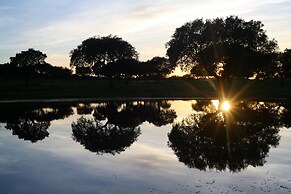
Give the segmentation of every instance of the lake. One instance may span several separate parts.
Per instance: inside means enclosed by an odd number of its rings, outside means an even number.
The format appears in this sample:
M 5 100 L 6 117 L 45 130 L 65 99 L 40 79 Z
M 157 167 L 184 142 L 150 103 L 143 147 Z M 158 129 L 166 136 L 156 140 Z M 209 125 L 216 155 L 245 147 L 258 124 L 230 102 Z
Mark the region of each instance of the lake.
M 18 103 L 0 104 L 0 193 L 10 194 L 27 193 L 63 194 L 136 193 L 291 193 L 291 103 L 285 102 L 273 102 L 239 101 L 225 104 L 216 100 L 142 100 L 140 101 L 113 101 L 49 103 L 42 102 L 36 103 Z

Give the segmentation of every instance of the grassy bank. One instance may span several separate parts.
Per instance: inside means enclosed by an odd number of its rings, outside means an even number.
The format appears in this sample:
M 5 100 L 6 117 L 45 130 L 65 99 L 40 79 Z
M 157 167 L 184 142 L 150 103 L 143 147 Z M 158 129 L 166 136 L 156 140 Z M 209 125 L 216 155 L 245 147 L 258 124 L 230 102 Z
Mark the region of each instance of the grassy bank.
M 206 98 L 216 98 L 221 94 L 215 81 L 211 80 L 176 79 L 162 80 L 131 80 L 127 86 L 123 80 L 115 80 L 112 88 L 109 87 L 109 82 L 106 80 L 94 80 L 76 79 L 74 80 L 37 80 L 31 81 L 29 85 L 26 87 L 22 81 L 1 81 L 0 88 L 0 100 L 52 99 L 81 98 L 95 98 L 118 97 L 171 97 L 192 98 L 199 97 Z M 289 80 L 282 85 L 280 81 L 276 80 L 255 81 L 235 80 L 231 86 L 227 83 L 225 83 L 225 93 L 232 97 L 253 99 L 256 98 L 291 98 L 291 81 Z

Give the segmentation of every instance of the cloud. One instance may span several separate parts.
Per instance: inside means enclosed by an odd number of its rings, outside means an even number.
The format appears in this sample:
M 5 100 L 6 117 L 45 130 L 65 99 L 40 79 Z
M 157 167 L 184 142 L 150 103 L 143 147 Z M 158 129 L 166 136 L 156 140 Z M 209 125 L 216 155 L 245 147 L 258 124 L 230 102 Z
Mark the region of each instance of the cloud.
M 287 47 L 291 47 L 291 38 L 287 35 L 291 33 L 290 17 L 291 2 L 284 0 L 252 1 L 253 0 L 228 0 L 216 1 L 212 0 L 200 1 L 180 0 L 182 1 L 166 0 L 155 1 L 153 0 L 142 1 L 130 0 L 117 1 L 111 0 L 90 0 L 86 1 L 76 0 L 67 0 L 59 1 L 41 0 L 37 1 L 33 0 L 21 1 L 11 0 L 0 2 L 0 35 L 2 38 L 0 41 L 0 63 L 12 56 L 5 56 L 10 53 L 15 53 L 27 48 L 34 47 L 45 50 L 48 56 L 58 65 L 63 65 L 68 56 L 58 63 L 57 62 L 61 57 L 50 57 L 50 54 L 59 52 L 64 55 L 81 43 L 85 39 L 97 35 L 105 36 L 111 34 L 120 36 L 134 46 L 140 54 L 140 59 L 145 60 L 158 55 L 162 56 L 166 53 L 165 43 L 169 41 L 176 28 L 181 26 L 186 22 L 202 17 L 205 19 L 219 17 L 225 17 L 231 15 L 237 15 L 247 20 L 253 19 L 260 20 L 264 23 L 268 35 L 277 39 L 280 45 Z

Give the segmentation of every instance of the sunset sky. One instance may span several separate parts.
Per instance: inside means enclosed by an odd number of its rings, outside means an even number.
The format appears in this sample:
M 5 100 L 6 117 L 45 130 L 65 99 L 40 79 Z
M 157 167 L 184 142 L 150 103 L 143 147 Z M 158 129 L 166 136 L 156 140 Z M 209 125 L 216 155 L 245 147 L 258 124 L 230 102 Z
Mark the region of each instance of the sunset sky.
M 134 46 L 139 53 L 140 60 L 145 60 L 150 59 L 155 56 L 165 56 L 166 49 L 164 44 L 169 41 L 176 28 L 187 22 L 198 18 L 211 19 L 218 17 L 224 17 L 232 15 L 236 15 L 246 20 L 260 20 L 265 26 L 264 28 L 270 38 L 275 38 L 278 42 L 280 49 L 291 48 L 291 0 L 263 0 L 259 1 L 249 0 L 161 0 L 57 0 L 2 0 L 0 3 L 0 63 L 9 62 L 9 58 L 20 52 L 29 48 L 33 48 L 47 54 L 48 57 L 46 61 L 54 65 L 69 67 L 69 52 L 80 44 L 84 40 L 93 36 L 106 36 L 110 34 L 119 36 Z

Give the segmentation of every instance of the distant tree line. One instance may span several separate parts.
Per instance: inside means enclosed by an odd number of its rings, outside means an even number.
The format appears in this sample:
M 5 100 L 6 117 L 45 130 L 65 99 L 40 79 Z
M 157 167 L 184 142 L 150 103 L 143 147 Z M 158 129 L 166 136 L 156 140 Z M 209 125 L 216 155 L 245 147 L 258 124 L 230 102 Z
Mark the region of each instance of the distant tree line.
M 26 51 L 22 51 L 21 53 L 17 53 L 15 56 L 10 58 L 10 62 L 0 65 L 0 78 L 9 79 L 13 79 L 24 78 L 27 86 L 29 79 L 36 78 L 66 78 L 71 76 L 72 72 L 70 69 L 62 67 L 53 66 L 45 61 L 47 55 L 39 51 L 31 48 Z
M 191 71 L 190 75 L 196 78 L 205 77 L 213 77 L 219 80 L 227 80 L 230 82 L 234 79 L 247 79 L 251 77 L 257 79 L 268 79 L 278 78 L 282 80 L 291 77 L 291 49 L 287 49 L 282 52 L 278 51 L 278 46 L 276 40 L 268 38 L 261 22 L 259 21 L 246 21 L 236 16 L 230 16 L 225 18 L 218 18 L 210 20 L 197 19 L 191 22 L 187 22 L 182 26 L 177 28 L 170 41 L 166 44 L 167 52 L 167 58 L 157 56 L 147 61 L 139 61 L 137 51 L 131 44 L 119 37 L 111 35 L 102 37 L 91 37 L 85 40 L 78 46 L 70 52 L 70 65 L 71 69 L 53 66 L 44 61 L 47 56 L 42 52 L 31 48 L 21 52 L 10 58 L 10 62 L 0 65 L 0 78 L 24 78 L 26 83 L 32 78 L 65 78 L 71 76 L 73 72 L 78 76 L 91 76 L 100 78 L 115 79 L 124 79 L 127 84 L 128 79 L 135 78 L 149 78 L 153 79 L 166 77 L 177 67 Z
M 167 59 L 163 57 L 155 57 L 145 62 L 138 61 L 138 54 L 134 47 L 127 42 L 116 36 L 109 35 L 105 37 L 92 37 L 83 41 L 81 45 L 74 49 L 70 52 L 71 59 L 70 66 L 76 70 L 76 74 L 82 76 L 88 76 L 105 77 L 110 79 L 115 78 L 124 78 L 124 79 L 141 77 L 146 78 L 165 78 L 169 74 L 175 69 L 175 65 L 169 63 Z

